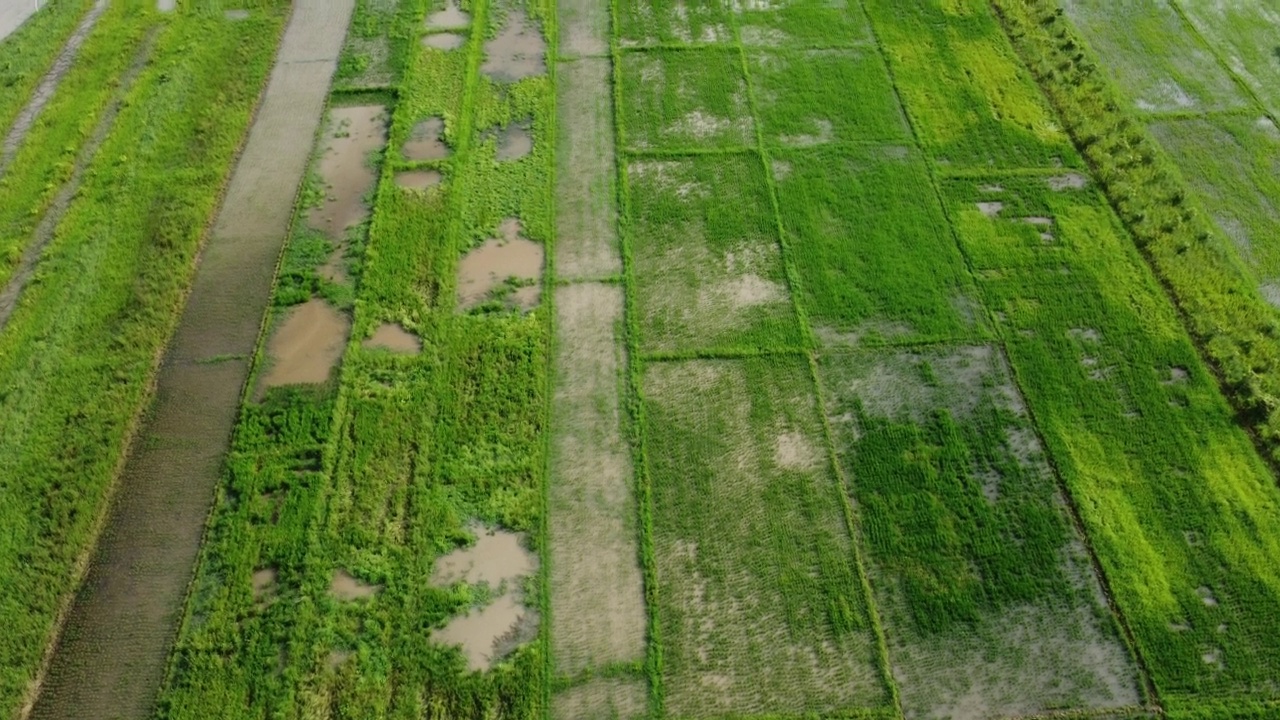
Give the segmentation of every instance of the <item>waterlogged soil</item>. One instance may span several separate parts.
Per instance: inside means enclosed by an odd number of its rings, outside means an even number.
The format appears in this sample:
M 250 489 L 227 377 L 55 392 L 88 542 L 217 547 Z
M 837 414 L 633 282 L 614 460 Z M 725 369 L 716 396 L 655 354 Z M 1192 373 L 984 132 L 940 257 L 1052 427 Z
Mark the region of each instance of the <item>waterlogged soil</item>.
M 383 324 L 375 332 L 372 337 L 364 341 L 363 346 L 372 349 L 383 349 L 398 353 L 409 354 L 417 354 L 421 352 L 422 346 L 421 340 L 415 335 L 407 331 L 401 326 L 397 324 Z
M 546 43 L 535 25 L 531 23 L 523 11 L 517 10 L 511 12 L 503 29 L 497 36 L 484 44 L 486 58 L 480 70 L 497 82 L 509 83 L 546 73 Z
M 386 128 L 384 107 L 378 105 L 342 107 L 332 109 L 325 142 L 327 146 L 317 163 L 317 171 L 326 190 L 325 198 L 320 205 L 308 211 L 307 222 L 310 228 L 324 232 L 331 240 L 342 241 L 348 229 L 362 222 L 369 215 L 364 196 L 373 188 L 376 178 L 374 169 L 368 161 L 371 155 L 386 144 Z
M 445 51 L 455 50 L 465 44 L 466 39 L 464 35 L 453 33 L 435 33 L 424 36 L 422 40 L 422 44 L 427 47 Z
M 338 570 L 334 573 L 329 590 L 331 595 L 337 599 L 345 602 L 366 599 L 374 596 L 383 588 L 379 585 L 372 585 L 362 582 L 344 570 Z
M 439 117 L 431 117 L 416 124 L 411 133 L 409 139 L 403 144 L 402 153 L 406 159 L 413 161 L 424 161 L 446 159 L 451 153 L 450 147 L 443 141 L 444 121 Z
M 431 14 L 426 19 L 426 28 L 430 30 L 459 30 L 469 28 L 472 19 L 469 14 L 459 8 L 455 2 L 449 0 L 444 9 Z
M 402 188 L 414 190 L 424 190 L 437 185 L 442 181 L 443 177 L 440 172 L 433 170 L 424 170 L 422 171 L 409 171 L 397 173 L 395 177 L 396 184 Z
M 538 571 L 537 557 L 523 546 L 523 535 L 500 530 L 489 530 L 479 526 L 472 526 L 478 540 L 474 545 L 451 552 L 438 560 L 430 582 L 436 586 L 446 586 L 455 583 L 482 584 L 500 594 L 490 603 L 455 617 L 442 629 L 432 632 L 435 642 L 447 645 L 459 645 L 471 670 L 486 670 L 499 658 L 536 635 L 537 617 L 523 603 L 522 581 Z
M 528 123 L 511 124 L 496 133 L 497 138 L 496 159 L 500 161 L 513 161 L 528 156 L 533 150 L 533 140 Z
M 500 237 L 489 240 L 466 254 L 458 265 L 458 305 L 460 310 L 468 310 L 491 298 L 494 292 L 510 279 L 525 284 L 505 298 L 508 304 L 526 310 L 535 306 L 540 298 L 540 284 L 544 263 L 544 247 L 521 236 L 520 221 L 509 217 L 499 226 Z
M 326 382 L 340 359 L 350 331 L 350 321 L 345 315 L 321 299 L 313 299 L 289 310 L 268 343 L 267 349 L 270 360 L 270 367 L 263 380 L 263 387 L 296 384 L 317 384 Z

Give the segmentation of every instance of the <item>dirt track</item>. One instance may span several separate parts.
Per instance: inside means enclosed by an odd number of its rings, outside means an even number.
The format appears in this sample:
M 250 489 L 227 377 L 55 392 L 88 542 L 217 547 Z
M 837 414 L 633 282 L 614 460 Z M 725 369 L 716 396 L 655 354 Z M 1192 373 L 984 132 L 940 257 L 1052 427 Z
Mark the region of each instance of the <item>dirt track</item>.
M 161 680 L 235 417 L 270 291 L 273 272 L 288 226 L 355 0 L 299 0 L 282 42 L 263 100 L 199 265 L 188 302 L 157 379 L 156 395 L 119 482 L 117 496 L 86 578 L 73 605 L 30 718 L 148 718 Z

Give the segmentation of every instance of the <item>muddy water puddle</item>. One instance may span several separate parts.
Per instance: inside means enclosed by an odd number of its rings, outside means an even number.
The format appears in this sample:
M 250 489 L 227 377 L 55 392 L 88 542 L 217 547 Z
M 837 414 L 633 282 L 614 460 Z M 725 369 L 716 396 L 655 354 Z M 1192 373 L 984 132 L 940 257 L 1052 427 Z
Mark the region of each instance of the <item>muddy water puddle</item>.
M 487 137 L 497 137 L 496 159 L 500 161 L 513 161 L 528 156 L 533 150 L 533 140 L 528 123 L 515 123 L 499 130 L 488 133 Z
M 350 321 L 346 316 L 323 300 L 313 299 L 289 310 L 268 343 L 268 354 L 272 362 L 262 382 L 264 387 L 294 384 L 316 384 L 325 382 L 341 357 L 350 329 Z
M 426 19 L 426 28 L 430 30 L 463 30 L 470 26 L 471 18 L 470 14 L 460 9 L 455 1 L 449 0 L 444 9 L 431 14 Z
M 439 160 L 447 158 L 452 153 L 449 147 L 444 141 L 444 120 L 439 117 L 431 117 L 416 124 L 411 133 L 409 139 L 403 144 L 402 153 L 407 160 L 417 161 Z
M 363 221 L 369 214 L 364 198 L 374 185 L 377 176 L 368 161 L 370 155 L 384 146 L 386 142 L 385 109 L 378 105 L 367 106 L 341 107 L 332 109 L 326 140 L 327 147 L 319 161 L 317 170 L 326 188 L 326 197 L 320 206 L 309 211 L 307 220 L 309 227 L 326 233 L 329 238 L 341 242 L 347 230 Z
M 421 43 L 426 47 L 447 51 L 455 50 L 465 44 L 466 40 L 466 36 L 456 33 L 435 33 L 424 36 Z
M 433 170 L 424 170 L 422 171 L 408 171 L 396 173 L 395 180 L 398 187 L 415 190 L 424 190 L 437 185 L 442 181 L 443 177 L 440 172 Z
M 472 671 L 489 669 L 495 661 L 519 645 L 530 640 L 536 635 L 537 617 L 523 602 L 522 581 L 538 571 L 537 557 L 523 546 L 523 535 L 506 531 L 473 526 L 477 539 L 474 545 L 456 550 L 440 558 L 431 579 L 433 585 L 444 586 L 459 582 L 486 585 L 499 595 L 491 603 L 455 617 L 442 629 L 432 632 L 434 641 L 447 645 L 459 645 Z
M 373 585 L 362 582 L 344 570 L 337 570 L 334 574 L 329 588 L 330 594 L 340 601 L 353 601 L 365 599 L 372 597 L 381 591 L 382 587 L 378 585 Z
M 402 354 L 417 354 L 421 352 L 422 344 L 420 339 L 415 335 L 407 331 L 401 325 L 388 323 L 380 326 L 371 337 L 362 342 L 365 348 L 378 349 L 383 349 Z
M 485 60 L 481 67 L 481 71 L 498 82 L 508 83 L 529 77 L 545 74 L 546 70 L 545 56 L 546 44 L 536 26 L 531 23 L 523 11 L 516 10 L 510 13 L 506 23 L 499 35 L 484 44 Z
M 269 599 L 274 593 L 277 580 L 277 571 L 273 568 L 262 568 L 253 573 L 251 580 L 253 596 L 255 600 L 262 601 Z
M 491 239 L 466 254 L 458 265 L 458 305 L 461 310 L 471 309 L 490 299 L 501 299 L 506 305 L 527 310 L 535 306 L 540 298 L 540 284 L 544 263 L 544 247 L 521 236 L 520 221 L 509 217 L 500 225 L 499 238 Z M 509 293 L 503 294 L 505 288 L 513 288 Z

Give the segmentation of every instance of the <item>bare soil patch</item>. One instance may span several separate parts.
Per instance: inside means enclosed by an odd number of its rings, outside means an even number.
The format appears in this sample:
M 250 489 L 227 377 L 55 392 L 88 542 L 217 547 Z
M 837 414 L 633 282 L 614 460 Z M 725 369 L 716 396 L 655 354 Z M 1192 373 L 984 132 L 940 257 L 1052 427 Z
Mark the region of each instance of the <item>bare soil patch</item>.
M 622 429 L 621 378 L 624 356 L 621 328 L 624 301 L 622 291 L 617 285 L 582 283 L 556 287 L 557 336 L 551 425 L 552 441 L 549 474 L 548 541 L 550 558 L 551 638 L 557 673 L 574 674 L 594 666 L 643 660 L 646 616 L 638 551 L 633 467 Z
M 458 268 L 458 305 L 460 310 L 471 309 L 501 293 L 503 288 L 511 288 L 513 283 L 521 285 L 500 300 L 509 306 L 529 309 L 536 305 L 540 297 L 540 283 L 544 261 L 544 249 L 541 244 L 533 242 L 522 236 L 519 221 L 509 217 L 499 226 L 500 238 L 491 239 L 469 252 L 460 260 Z
M 431 170 L 421 170 L 419 171 L 408 171 L 400 172 L 395 175 L 395 181 L 399 187 L 412 190 L 424 190 L 437 185 L 442 181 L 443 177 L 439 171 Z
M 510 83 L 528 77 L 546 74 L 546 45 L 542 35 L 522 10 L 514 10 L 508 15 L 506 24 L 501 32 L 484 46 L 486 58 L 480 70 L 497 82 Z
M 420 338 L 406 330 L 401 325 L 388 323 L 380 326 L 371 337 L 364 341 L 363 346 L 367 348 L 383 349 L 398 353 L 409 354 L 417 354 L 421 352 L 422 342 Z
M 353 601 L 365 599 L 372 597 L 381 591 L 382 586 L 367 584 L 359 580 L 344 570 L 339 569 L 334 572 L 329 589 L 330 594 L 340 601 Z
M 260 601 L 265 601 L 274 595 L 277 578 L 277 572 L 275 568 L 263 568 L 254 572 L 251 578 L 251 583 L 254 599 Z
M 294 384 L 316 384 L 326 382 L 342 355 L 350 329 L 350 319 L 323 300 L 313 299 L 289 310 L 267 344 L 267 351 L 272 363 L 263 380 L 264 387 Z

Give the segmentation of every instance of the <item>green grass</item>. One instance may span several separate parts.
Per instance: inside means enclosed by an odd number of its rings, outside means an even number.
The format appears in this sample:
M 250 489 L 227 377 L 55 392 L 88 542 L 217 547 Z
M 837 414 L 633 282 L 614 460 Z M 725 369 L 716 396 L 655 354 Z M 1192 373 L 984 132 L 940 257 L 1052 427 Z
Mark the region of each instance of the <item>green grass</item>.
M 619 119 L 625 140 L 625 147 L 630 150 L 664 150 L 724 148 L 740 148 L 753 145 L 754 134 L 739 54 L 729 49 L 716 48 L 695 50 L 634 52 L 624 55 L 621 75 L 623 104 Z
M 769 145 L 802 146 L 837 142 L 906 141 L 910 134 L 882 59 L 873 49 L 859 48 L 845 50 L 809 51 L 753 51 L 748 54 L 748 66 L 757 100 L 762 134 Z
M 160 22 L 158 15 L 147 8 L 134 4 L 119 4 L 110 8 L 102 15 L 44 110 L 40 120 L 32 125 L 8 170 L 0 180 L 0 284 L 7 283 L 32 239 L 35 229 L 79 162 L 86 163 L 89 159 L 81 154 L 110 106 L 124 90 L 122 77 L 133 63 L 143 64 L 146 58 L 138 55 L 148 31 Z
M 728 11 L 721 0 L 629 0 L 618 3 L 616 17 L 616 35 L 621 46 L 686 45 L 693 43 L 726 43 L 732 41 Z
M 841 713 L 883 707 L 889 699 L 877 666 L 876 647 L 860 586 L 835 476 L 826 448 L 808 366 L 800 357 L 783 359 L 705 360 L 651 364 L 642 371 L 648 472 L 653 490 L 653 542 L 657 571 L 657 614 L 663 630 L 663 677 L 668 713 L 673 717 L 801 716 L 807 713 Z
M 39 280 L 29 286 L 0 341 L 0 490 L 7 498 L 0 515 L 7 531 L 0 546 L 0 575 L 8 589 L 0 601 L 0 616 L 7 630 L 0 648 L 0 707 L 15 709 L 40 659 L 55 615 L 73 584 L 75 565 L 89 543 L 133 420 L 140 408 L 157 353 L 169 335 L 192 268 L 192 260 L 270 64 L 284 16 L 269 9 L 237 24 L 204 15 L 171 15 L 157 38 L 152 60 L 127 95 L 126 103 L 40 264 Z
M 984 0 L 923 0 L 909 3 L 892 0 L 867 0 L 865 5 L 891 69 L 905 108 L 926 151 L 940 164 L 948 168 L 1040 167 L 1060 164 L 1079 165 L 1079 158 L 1040 92 L 1018 60 Z
M 1069 0 L 1063 4 L 1070 18 L 1094 49 L 1107 63 L 1109 72 L 1138 110 L 1156 112 L 1186 112 L 1240 109 L 1247 106 L 1247 100 L 1230 76 L 1174 8 L 1164 0 L 1153 2 L 1138 0 Z
M 1168 0 L 1173 7 L 1182 14 L 1201 36 L 1209 47 L 1271 114 L 1280 113 L 1280 59 L 1277 55 L 1274 28 L 1280 19 L 1275 9 L 1264 4 L 1214 2 L 1210 0 Z
M 884 350 L 823 357 L 819 367 L 838 453 L 848 476 L 867 542 L 871 579 L 882 614 L 905 713 L 909 716 L 941 716 L 953 710 L 962 697 L 981 704 L 992 717 L 1054 710 L 1126 706 L 1139 702 L 1137 671 L 1099 595 L 1095 577 L 1061 502 L 1058 486 L 998 348 L 991 346 L 958 346 L 906 351 Z
M 482 314 L 455 312 L 457 259 L 508 215 L 519 217 L 527 237 L 551 245 L 552 81 L 542 76 L 500 89 L 478 75 L 477 44 L 448 53 L 418 48 L 408 58 L 391 122 L 391 148 L 399 146 L 418 119 L 445 116 L 455 155 L 434 165 L 445 171 L 445 181 L 425 192 L 401 189 L 392 181 L 395 171 L 410 166 L 389 150 L 377 191 L 354 304 L 354 328 L 336 388 L 272 390 L 262 404 L 249 404 L 237 429 L 233 459 L 174 660 L 163 706 L 167 717 L 201 717 L 235 707 L 236 717 L 261 717 L 264 713 L 353 718 L 541 718 L 548 684 L 542 637 L 521 645 L 485 673 L 470 672 L 459 650 L 433 642 L 433 633 L 452 617 L 492 601 L 496 588 L 463 583 L 442 587 L 431 584 L 435 559 L 469 541 L 472 522 L 523 532 L 532 551 L 541 552 L 551 308 Z M 521 161 L 496 163 L 487 130 L 520 119 L 530 121 L 536 150 Z M 397 322 L 424 341 L 421 354 L 405 355 L 364 347 L 362 341 L 384 322 Z M 315 264 L 307 236 L 298 235 L 287 252 L 276 297 L 310 286 L 285 280 Z M 381 589 L 370 599 L 344 603 L 330 594 L 330 581 L 338 569 Z M 266 493 L 300 509 L 288 526 L 245 508 L 245 500 Z M 274 599 L 264 603 L 249 592 L 255 570 L 275 569 Z M 469 6 L 480 34 L 493 30 L 500 9 L 480 1 Z M 523 599 L 535 617 L 545 610 L 540 575 L 523 582 Z M 427 4 L 408 1 L 397 15 L 404 31 L 418 27 Z M 269 484 L 283 473 L 292 478 L 284 487 L 239 489 L 243 481 Z M 242 481 L 237 468 L 261 468 Z
M 984 194 L 975 183 L 957 182 L 947 188 L 965 248 L 995 260 L 994 240 L 1012 249 L 1008 265 L 987 262 L 979 281 L 990 307 L 1000 319 L 1011 362 L 1057 466 L 1075 501 L 1119 606 L 1132 627 L 1137 644 L 1166 707 L 1183 710 L 1203 700 L 1230 700 L 1237 704 L 1272 698 L 1280 668 L 1274 617 L 1280 607 L 1280 576 L 1270 561 L 1280 550 L 1280 490 L 1233 416 L 1159 288 L 1111 212 L 1091 190 L 1051 192 L 1041 180 L 1006 180 L 1003 196 L 1021 211 L 1052 218 L 1054 241 L 1042 247 L 1054 260 L 1032 264 L 1019 255 L 1039 252 L 1015 214 L 989 218 L 972 206 Z
M 626 210 L 634 233 L 634 299 L 640 319 L 640 348 L 645 352 L 668 353 L 745 352 L 798 348 L 802 336 L 788 291 L 766 179 L 757 155 L 744 154 L 665 160 L 635 160 L 627 166 L 630 202 Z
M 905 147 L 869 145 L 852 149 L 776 152 L 774 162 L 781 216 L 799 278 L 801 304 L 820 337 L 829 343 L 846 341 L 891 342 L 953 339 L 978 334 L 983 324 L 963 262 L 919 154 Z
M 81 19 L 93 5 L 94 0 L 51 0 L 12 34 L 0 42 L 0 86 L 0 136 L 7 135 L 15 119 L 55 60 Z

